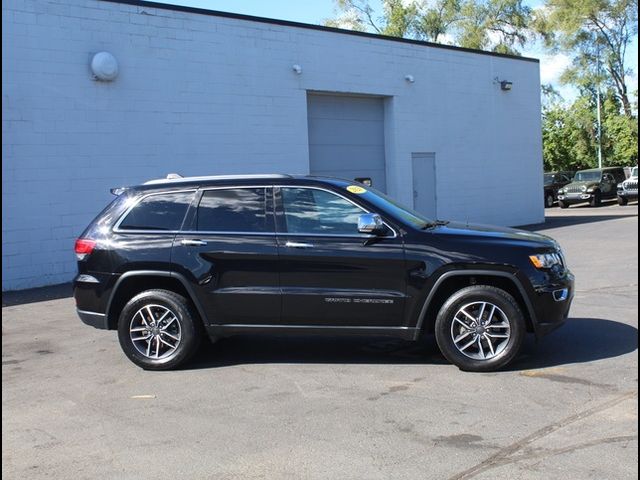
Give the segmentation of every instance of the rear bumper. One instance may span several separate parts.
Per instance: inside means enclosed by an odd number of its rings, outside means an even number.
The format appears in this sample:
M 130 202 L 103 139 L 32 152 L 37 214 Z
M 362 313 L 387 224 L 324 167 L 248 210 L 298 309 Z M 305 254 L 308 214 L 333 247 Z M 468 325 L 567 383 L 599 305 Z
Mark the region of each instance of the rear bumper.
M 106 315 L 104 314 L 76 309 L 78 315 L 82 321 L 84 323 L 95 328 L 102 329 L 108 329 L 108 324 Z

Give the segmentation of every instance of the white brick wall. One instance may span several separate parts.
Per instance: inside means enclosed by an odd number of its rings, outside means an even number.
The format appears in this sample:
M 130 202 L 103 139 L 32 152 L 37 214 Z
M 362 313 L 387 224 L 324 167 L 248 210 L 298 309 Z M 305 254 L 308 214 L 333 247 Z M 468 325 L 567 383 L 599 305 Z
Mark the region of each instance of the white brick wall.
M 73 240 L 110 198 L 109 187 L 137 183 L 175 171 L 185 174 L 215 174 L 271 172 L 307 173 L 308 169 L 306 90 L 377 94 L 391 97 L 387 102 L 387 179 L 389 193 L 407 203 L 412 202 L 411 152 L 437 152 L 439 217 L 508 225 L 543 221 L 542 172 L 538 67 L 536 63 L 308 29 L 91 0 L 7 0 L 2 4 L 3 142 L 2 146 L 3 202 L 3 291 L 69 281 L 74 271 Z M 120 75 L 112 84 L 92 81 L 89 70 L 90 55 L 103 49 L 113 53 L 119 62 Z M 493 82 L 495 76 L 513 81 L 513 90 L 505 94 Z M 293 74 L 291 66 L 296 63 L 303 67 L 302 75 Z M 416 77 L 413 85 L 403 80 L 406 73 Z

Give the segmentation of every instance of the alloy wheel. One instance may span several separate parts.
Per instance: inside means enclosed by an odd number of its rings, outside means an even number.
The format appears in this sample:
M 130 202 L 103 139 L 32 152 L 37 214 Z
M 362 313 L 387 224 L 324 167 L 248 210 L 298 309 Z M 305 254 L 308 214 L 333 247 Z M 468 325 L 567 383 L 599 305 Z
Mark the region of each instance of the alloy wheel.
M 150 304 L 142 307 L 134 314 L 130 323 L 129 331 L 131 342 L 139 353 L 148 358 L 153 359 L 162 359 L 171 356 L 177 349 L 181 342 L 182 334 L 180 322 L 177 316 L 171 310 L 164 306 L 155 304 Z
M 505 313 L 497 306 L 489 302 L 480 301 L 467 304 L 460 308 L 455 315 L 451 324 L 451 337 L 457 350 L 464 355 L 475 360 L 489 360 L 499 355 L 506 347 L 511 336 L 511 329 L 509 320 Z

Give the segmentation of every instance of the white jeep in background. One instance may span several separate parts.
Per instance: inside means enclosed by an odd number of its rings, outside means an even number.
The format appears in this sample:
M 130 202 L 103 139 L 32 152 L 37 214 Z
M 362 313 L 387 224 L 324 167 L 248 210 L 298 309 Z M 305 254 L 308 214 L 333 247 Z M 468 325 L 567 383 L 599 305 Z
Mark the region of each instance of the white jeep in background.
M 623 182 L 618 184 L 617 191 L 617 198 L 618 204 L 622 206 L 626 205 L 631 200 L 638 200 L 638 168 L 636 165 L 631 171 L 630 177 Z

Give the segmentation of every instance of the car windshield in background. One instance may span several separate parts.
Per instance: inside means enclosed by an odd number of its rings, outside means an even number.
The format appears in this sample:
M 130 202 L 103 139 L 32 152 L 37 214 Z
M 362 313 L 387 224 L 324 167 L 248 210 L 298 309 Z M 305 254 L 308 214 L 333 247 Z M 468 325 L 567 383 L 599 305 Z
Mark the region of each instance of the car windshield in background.
M 552 174 L 545 174 L 544 177 L 544 185 L 549 185 L 553 183 L 554 179 L 554 175 Z
M 577 172 L 574 178 L 574 181 L 579 182 L 600 181 L 601 177 L 601 171 L 584 171 L 582 172 Z
M 361 195 L 365 200 L 371 203 L 378 208 L 389 213 L 390 215 L 398 217 L 419 229 L 424 228 L 434 223 L 434 220 L 428 218 L 419 213 L 412 210 L 398 203 L 383 193 L 367 186 L 367 191 Z
M 637 177 L 638 175 L 638 167 L 634 167 L 631 172 L 631 176 L 633 177 Z

